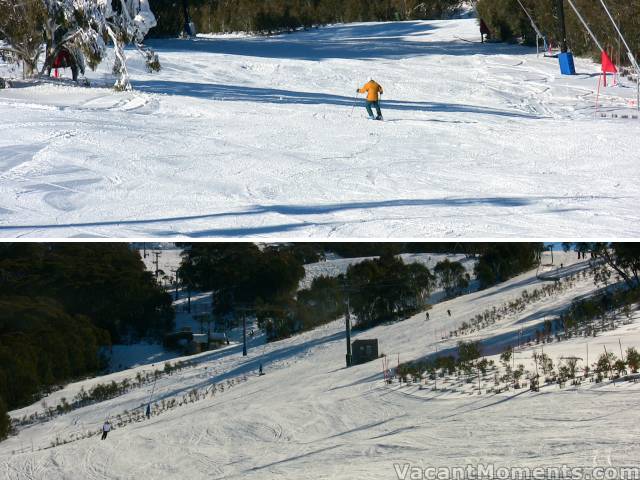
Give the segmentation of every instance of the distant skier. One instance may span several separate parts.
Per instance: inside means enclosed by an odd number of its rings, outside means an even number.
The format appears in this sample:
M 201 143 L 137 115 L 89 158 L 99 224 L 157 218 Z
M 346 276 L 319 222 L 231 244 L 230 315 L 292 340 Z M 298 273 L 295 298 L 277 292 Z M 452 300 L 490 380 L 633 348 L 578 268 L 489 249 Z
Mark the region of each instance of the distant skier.
M 259 365 L 259 376 L 260 376 L 264 375 L 263 368 L 263 366 L 261 362 Z
M 379 99 L 384 92 L 382 86 L 372 79 L 374 78 L 369 77 L 368 82 L 363 87 L 358 89 L 357 93 L 367 93 L 366 104 L 366 109 L 371 120 L 383 120 Z M 372 107 L 376 108 L 377 116 L 374 117 Z
M 112 427 L 109 421 L 108 420 L 103 424 L 102 431 L 102 435 L 101 440 L 105 440 Z
M 452 313 L 451 314 L 451 310 L 448 309 L 447 312 L 449 317 L 451 317 Z
M 146 414 L 147 419 L 150 419 L 151 415 L 151 411 L 150 404 L 148 404 L 146 410 L 145 414 Z
M 430 320 L 430 316 L 429 312 L 426 312 L 426 321 Z
M 485 39 L 485 34 L 486 36 L 488 41 L 490 37 L 490 31 L 484 20 L 480 19 L 480 23 L 481 43 L 484 43 Z

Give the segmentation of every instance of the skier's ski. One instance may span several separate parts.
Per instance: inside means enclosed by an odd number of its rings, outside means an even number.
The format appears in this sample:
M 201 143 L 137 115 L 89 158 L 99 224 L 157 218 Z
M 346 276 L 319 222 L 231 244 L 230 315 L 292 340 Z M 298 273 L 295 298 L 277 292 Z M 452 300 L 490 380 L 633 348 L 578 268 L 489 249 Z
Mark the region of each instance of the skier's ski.
M 471 40 L 460 37 L 456 35 L 454 35 L 454 39 L 455 38 L 462 41 L 469 43 L 474 43 L 481 44 L 482 42 Z

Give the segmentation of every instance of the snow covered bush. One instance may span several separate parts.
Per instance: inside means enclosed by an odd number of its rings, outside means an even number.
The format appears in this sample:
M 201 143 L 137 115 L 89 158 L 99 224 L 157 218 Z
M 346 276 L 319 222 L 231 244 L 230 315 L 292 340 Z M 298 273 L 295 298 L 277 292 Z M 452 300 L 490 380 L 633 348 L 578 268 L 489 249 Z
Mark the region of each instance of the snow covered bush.
M 600 355 L 595 365 L 597 371 L 599 377 L 605 374 L 605 373 L 610 374 L 612 369 L 612 365 L 615 363 L 616 359 L 615 355 L 611 352 L 607 352 Z
M 637 373 L 640 366 L 640 353 L 633 346 L 627 349 L 626 355 L 627 363 L 633 373 Z

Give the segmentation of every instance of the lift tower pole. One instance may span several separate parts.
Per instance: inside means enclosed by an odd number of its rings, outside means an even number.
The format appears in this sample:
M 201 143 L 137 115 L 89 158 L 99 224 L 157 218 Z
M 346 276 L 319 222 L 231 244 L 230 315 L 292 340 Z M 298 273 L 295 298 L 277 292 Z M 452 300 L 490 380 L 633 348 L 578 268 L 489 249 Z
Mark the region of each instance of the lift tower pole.
M 246 321 L 246 311 L 243 311 L 243 356 L 247 356 L 247 340 Z
M 345 286 L 345 319 L 346 341 L 346 368 L 350 367 L 352 364 L 351 337 L 350 311 L 349 298 L 349 292 Z
M 154 250 L 153 254 L 155 258 L 152 262 L 152 263 L 155 267 L 155 276 L 156 280 L 157 280 L 159 273 L 159 258 L 161 254 L 161 252 L 155 252 Z
M 564 0 L 555 0 L 557 13 L 561 36 L 561 53 L 567 53 L 568 51 L 566 23 L 564 8 Z

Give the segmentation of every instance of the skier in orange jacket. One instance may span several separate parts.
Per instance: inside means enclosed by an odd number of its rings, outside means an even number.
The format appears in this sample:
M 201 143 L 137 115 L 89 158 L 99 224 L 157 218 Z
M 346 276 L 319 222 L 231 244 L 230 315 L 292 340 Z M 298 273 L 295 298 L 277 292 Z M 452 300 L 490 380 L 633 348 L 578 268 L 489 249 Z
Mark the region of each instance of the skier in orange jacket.
M 357 90 L 357 93 L 367 93 L 366 104 L 366 108 L 370 118 L 377 120 L 383 120 L 382 114 L 379 101 L 380 96 L 384 93 L 382 86 L 380 85 L 370 77 L 365 85 Z M 375 107 L 377 115 L 375 118 L 371 107 Z

